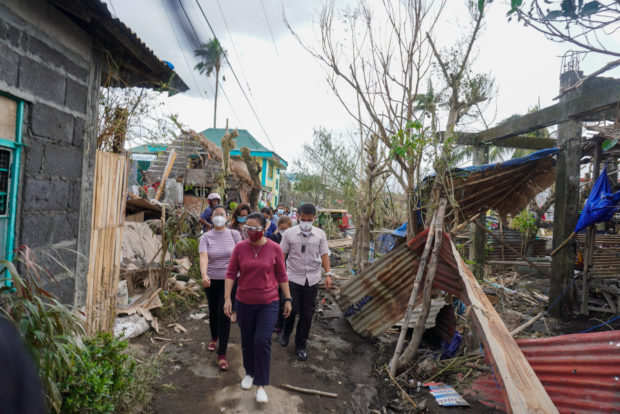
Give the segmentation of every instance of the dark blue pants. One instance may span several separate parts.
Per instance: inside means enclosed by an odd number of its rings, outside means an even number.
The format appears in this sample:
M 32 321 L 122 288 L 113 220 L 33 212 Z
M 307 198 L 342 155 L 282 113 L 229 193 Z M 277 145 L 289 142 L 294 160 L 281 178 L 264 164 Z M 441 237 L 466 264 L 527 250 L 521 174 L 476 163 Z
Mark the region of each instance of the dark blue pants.
M 236 303 L 237 319 L 241 333 L 241 339 L 243 359 L 243 363 L 246 373 L 254 378 L 254 385 L 261 386 L 268 385 L 270 372 L 271 341 L 274 324 L 276 323 L 279 306 L 279 301 L 275 301 L 265 305 L 253 305 L 245 304 L 237 300 Z

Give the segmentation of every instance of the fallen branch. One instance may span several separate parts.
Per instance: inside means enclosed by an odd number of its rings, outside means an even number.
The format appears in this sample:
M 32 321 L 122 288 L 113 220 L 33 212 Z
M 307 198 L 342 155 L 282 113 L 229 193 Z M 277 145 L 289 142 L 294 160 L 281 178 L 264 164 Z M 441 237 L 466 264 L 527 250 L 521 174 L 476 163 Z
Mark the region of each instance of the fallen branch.
M 542 317 L 544 313 L 542 312 L 540 313 L 539 313 L 535 316 L 525 323 L 521 325 L 512 331 L 510 332 L 513 337 L 517 334 L 533 325 L 536 321 Z
M 308 389 L 303 388 L 294 386 L 287 384 L 281 384 L 280 387 L 283 388 L 294 391 L 307 394 L 323 396 L 333 398 L 337 398 L 338 394 L 321 391 L 318 390 Z
M 386 364 L 385 369 L 387 373 L 392 382 L 397 386 L 402 393 L 405 398 L 415 407 L 417 407 L 416 403 L 410 398 L 408 394 L 391 374 Z

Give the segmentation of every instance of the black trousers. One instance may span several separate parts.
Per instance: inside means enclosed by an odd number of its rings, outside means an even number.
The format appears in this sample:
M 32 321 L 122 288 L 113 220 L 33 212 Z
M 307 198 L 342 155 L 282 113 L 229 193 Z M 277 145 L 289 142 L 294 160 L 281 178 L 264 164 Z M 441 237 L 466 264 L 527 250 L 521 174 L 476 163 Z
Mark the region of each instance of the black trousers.
M 313 286 L 301 285 L 289 281 L 289 285 L 292 299 L 292 311 L 289 317 L 284 320 L 284 336 L 289 337 L 295 327 L 295 316 L 299 314 L 299 320 L 297 324 L 295 339 L 295 343 L 296 349 L 305 348 L 307 340 L 309 336 L 312 320 L 315 311 L 316 301 L 318 290 L 318 284 Z
M 230 327 L 231 323 L 229 318 L 224 313 L 223 307 L 225 299 L 224 295 L 225 287 L 225 280 L 217 280 L 211 279 L 211 284 L 209 288 L 205 288 L 205 291 L 208 303 L 209 315 L 209 321 L 211 336 L 213 340 L 218 339 L 218 355 L 222 356 L 226 355 L 227 348 L 230 332 Z M 233 302 L 235 297 L 233 292 L 231 295 Z

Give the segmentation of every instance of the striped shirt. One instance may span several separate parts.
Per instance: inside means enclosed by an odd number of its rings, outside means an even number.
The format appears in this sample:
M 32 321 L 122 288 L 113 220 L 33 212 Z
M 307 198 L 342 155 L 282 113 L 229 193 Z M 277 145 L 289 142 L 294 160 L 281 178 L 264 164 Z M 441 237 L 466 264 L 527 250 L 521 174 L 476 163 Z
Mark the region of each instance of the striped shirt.
M 205 233 L 201 236 L 199 244 L 199 253 L 208 253 L 208 265 L 207 274 L 211 279 L 218 280 L 224 280 L 226 276 L 226 272 L 234 246 L 241 241 L 241 237 L 238 231 L 226 229 L 220 231 L 216 230 L 212 230 Z

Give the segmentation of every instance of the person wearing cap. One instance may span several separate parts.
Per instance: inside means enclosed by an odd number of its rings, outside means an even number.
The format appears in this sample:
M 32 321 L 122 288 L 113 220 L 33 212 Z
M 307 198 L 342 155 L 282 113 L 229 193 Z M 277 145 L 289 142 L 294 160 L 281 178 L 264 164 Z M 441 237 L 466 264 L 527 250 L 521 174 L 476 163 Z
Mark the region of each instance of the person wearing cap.
M 208 195 L 208 205 L 206 209 L 202 212 L 199 218 L 199 222 L 203 225 L 203 231 L 205 232 L 213 228 L 213 223 L 211 219 L 214 207 L 220 205 L 221 198 L 218 193 L 213 192 Z

